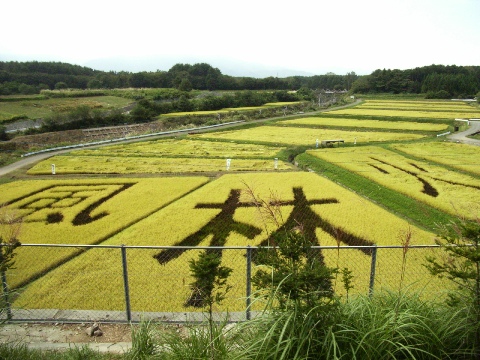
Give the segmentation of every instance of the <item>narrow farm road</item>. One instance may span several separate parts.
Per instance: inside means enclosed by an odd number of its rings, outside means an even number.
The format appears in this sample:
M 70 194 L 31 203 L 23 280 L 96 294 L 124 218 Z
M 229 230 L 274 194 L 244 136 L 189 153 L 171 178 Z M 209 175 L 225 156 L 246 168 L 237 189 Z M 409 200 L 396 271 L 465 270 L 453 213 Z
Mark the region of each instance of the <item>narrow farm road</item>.
M 454 133 L 448 136 L 447 138 L 452 141 L 457 142 L 459 142 L 471 145 L 480 146 L 480 140 L 473 139 L 466 137 L 477 133 L 480 133 L 480 123 L 479 119 L 474 121 L 470 121 L 470 128 L 467 130 L 462 132 Z

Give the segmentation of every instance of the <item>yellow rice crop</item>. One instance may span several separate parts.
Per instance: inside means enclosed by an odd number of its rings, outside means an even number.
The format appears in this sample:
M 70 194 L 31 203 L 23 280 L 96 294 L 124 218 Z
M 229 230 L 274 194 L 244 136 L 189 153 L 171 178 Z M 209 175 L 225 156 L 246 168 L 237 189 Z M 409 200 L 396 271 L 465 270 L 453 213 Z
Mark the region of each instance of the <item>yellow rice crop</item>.
M 315 174 L 302 172 L 298 173 L 281 173 L 225 175 L 125 229 L 103 244 L 144 245 L 175 245 L 205 226 L 221 212 L 220 206 L 226 201 L 233 189 L 245 189 L 247 185 L 259 196 L 266 200 L 273 195 L 284 202 L 294 201 L 292 187 L 301 187 L 308 201 L 335 198 L 339 203 L 310 205 L 310 209 L 324 221 L 380 245 L 400 245 L 399 237 L 409 228 L 413 232 L 412 244 L 429 244 L 433 242 L 433 234 L 414 227 L 376 205 L 330 181 Z M 119 250 L 90 250 L 56 269 L 29 286 L 16 300 L 15 306 L 27 308 L 84 309 L 103 309 L 122 310 L 124 306 L 122 292 L 120 256 Z M 187 251 L 174 260 L 161 265 L 152 257 L 160 251 L 152 249 L 128 251 L 129 280 L 133 311 L 185 311 L 183 304 L 190 291 L 187 285 L 192 281 L 188 269 L 188 260 L 198 256 L 198 251 Z M 235 210 L 232 220 L 239 224 L 239 230 L 252 226 L 261 232 L 251 240 L 231 229 L 224 245 L 229 246 L 258 245 L 274 228 L 271 223 L 266 223 L 255 207 L 242 207 Z M 371 258 L 357 250 L 344 250 L 338 259 L 336 250 L 324 251 L 327 264 L 347 266 L 355 272 L 355 292 L 366 293 L 368 286 L 368 276 Z M 245 308 L 244 292 L 245 266 L 244 252 L 225 250 L 223 254 L 223 265 L 234 268 L 229 283 L 235 286 L 225 303 L 225 310 L 239 311 Z M 392 288 L 398 287 L 398 276 L 401 264 L 401 255 L 385 253 L 379 261 L 377 284 Z M 426 252 L 418 251 L 411 257 L 409 282 L 417 282 L 415 286 L 438 286 L 438 281 L 425 274 L 421 261 Z M 321 245 L 337 245 L 336 240 L 318 227 L 316 234 Z M 294 205 L 285 204 L 281 209 L 280 222 L 286 221 Z M 195 245 L 209 246 L 214 233 L 209 233 Z M 245 194 L 240 197 L 240 201 L 247 202 Z M 392 270 L 395 275 L 388 274 L 385 268 Z
M 309 118 L 304 118 L 292 120 L 281 121 L 280 124 L 294 125 L 323 126 L 333 126 L 342 127 L 363 128 L 388 129 L 403 130 L 428 131 L 441 131 L 447 129 L 449 125 L 441 124 L 409 122 L 398 122 L 370 120 L 362 120 L 334 118 L 320 117 L 307 117 Z
M 460 214 L 469 217 L 480 216 L 480 180 L 473 177 L 448 170 L 441 166 L 433 165 L 423 161 L 415 161 L 393 152 L 382 148 L 371 146 L 343 149 L 313 150 L 308 153 L 323 159 L 392 189 L 454 215 Z M 425 188 L 422 181 L 428 182 L 438 193 L 436 197 L 431 196 L 424 192 Z
M 275 170 L 275 161 L 273 157 L 269 160 L 261 159 L 242 159 L 230 158 L 230 165 L 227 171 L 227 159 L 189 158 L 174 158 L 134 157 L 98 156 L 55 156 L 39 163 L 29 170 L 28 174 L 32 175 L 47 174 L 51 173 L 51 165 L 53 162 L 56 166 L 56 174 L 108 174 L 173 173 L 208 172 L 231 171 L 271 171 Z M 277 161 L 277 170 L 288 170 L 292 169 L 292 165 L 282 161 Z
M 192 135 L 195 138 L 226 139 L 234 141 L 267 142 L 272 144 L 309 145 L 315 146 L 317 140 L 342 139 L 346 142 L 353 143 L 356 139 L 357 143 L 406 140 L 421 139 L 423 135 L 416 134 L 377 132 L 371 132 L 351 131 L 322 129 L 269 126 L 262 126 L 253 128 L 232 131 L 214 132 L 216 133 Z
M 478 146 L 448 142 L 423 142 L 425 143 L 405 144 L 393 144 L 389 146 L 395 149 L 417 157 L 420 159 L 425 159 L 434 162 L 446 165 L 472 173 L 480 175 L 480 167 L 479 150 Z
M 463 102 L 441 101 L 402 101 L 380 100 L 367 100 L 356 108 L 377 108 L 386 109 L 390 108 L 401 109 L 424 110 L 434 110 L 457 111 L 464 111 L 468 112 L 477 110 L 473 107 Z
M 7 203 L 9 208 L 14 210 L 26 205 L 26 209 L 20 209 L 18 213 L 24 215 L 24 221 L 19 238 L 22 243 L 77 244 L 94 244 L 99 243 L 161 208 L 166 204 L 207 182 L 206 177 L 134 179 L 44 180 L 14 182 L 0 185 L 0 190 L 5 196 L 2 200 Z M 13 287 L 78 252 L 78 249 L 58 249 L 36 248 L 33 255 L 31 248 L 22 247 L 17 252 L 15 272 L 10 272 L 9 285 Z M 97 200 L 101 203 L 88 214 L 94 221 L 77 225 L 73 224 L 74 218 L 90 205 L 94 205 Z M 54 199 L 59 199 L 55 206 L 40 208 L 31 208 L 29 203 L 39 204 Z M 59 222 L 48 223 L 47 216 L 53 213 L 62 213 L 63 219 Z M 120 190 L 126 184 L 133 185 L 115 194 L 115 190 Z M 114 195 L 103 202 L 101 198 Z
M 188 139 L 166 139 L 164 140 L 147 141 L 128 144 L 116 145 L 89 150 L 80 150 L 71 153 L 75 155 L 102 156 L 134 156 L 138 157 L 143 156 L 164 156 L 162 157 L 177 156 L 206 157 L 215 157 L 230 158 L 234 157 L 241 158 L 263 158 L 267 157 L 274 158 L 281 148 L 252 144 L 241 144 L 210 141 L 204 141 Z
M 415 118 L 443 119 L 441 120 L 449 119 L 453 120 L 456 118 L 480 118 L 480 110 L 468 112 L 466 112 L 462 109 L 457 111 L 437 111 L 415 110 L 382 109 L 377 109 L 356 107 L 356 108 L 336 110 L 328 112 L 329 114 L 342 115 L 374 116 L 396 117 Z

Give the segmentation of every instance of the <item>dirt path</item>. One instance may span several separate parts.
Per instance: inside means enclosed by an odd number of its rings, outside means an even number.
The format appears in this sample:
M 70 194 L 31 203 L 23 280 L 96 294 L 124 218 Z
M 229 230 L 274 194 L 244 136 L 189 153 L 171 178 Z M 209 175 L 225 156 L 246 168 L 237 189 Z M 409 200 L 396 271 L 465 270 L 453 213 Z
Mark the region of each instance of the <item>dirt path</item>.
M 48 324 L 44 323 L 14 323 L 0 325 L 0 343 L 7 344 L 15 346 L 20 344 L 32 349 L 36 349 L 44 351 L 63 351 L 73 347 L 80 348 L 87 346 L 96 351 L 122 354 L 132 348 L 131 340 L 132 326 L 128 324 L 98 324 L 102 332 L 102 336 L 88 336 L 87 331 L 88 327 L 92 326 L 92 323 L 67 324 L 63 323 Z

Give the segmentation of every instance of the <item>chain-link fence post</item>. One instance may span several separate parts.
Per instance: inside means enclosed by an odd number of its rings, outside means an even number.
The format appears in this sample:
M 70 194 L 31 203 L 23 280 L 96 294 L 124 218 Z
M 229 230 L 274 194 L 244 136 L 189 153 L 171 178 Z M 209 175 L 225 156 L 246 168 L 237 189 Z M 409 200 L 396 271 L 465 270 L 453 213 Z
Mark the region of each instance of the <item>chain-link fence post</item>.
M 126 311 L 127 321 L 131 323 L 131 315 L 130 300 L 129 289 L 128 278 L 127 261 L 126 250 L 125 245 L 121 244 L 122 263 L 123 273 L 124 287 L 125 295 Z
M 248 245 L 246 251 L 246 320 L 250 320 L 251 316 L 250 305 L 251 307 L 251 272 L 252 254 L 252 250 L 250 246 L 251 245 Z
M 7 316 L 7 319 L 10 320 L 12 319 L 11 304 L 10 304 L 8 295 L 9 291 L 7 282 L 6 277 L 6 273 L 7 272 L 3 271 L 1 273 L 1 277 L 3 293 L 3 299 L 6 312 Z
M 370 277 L 369 290 L 369 294 L 370 298 L 373 294 L 374 290 L 375 275 L 376 269 L 377 247 L 376 245 L 371 248 L 372 251 L 371 256 L 371 262 Z

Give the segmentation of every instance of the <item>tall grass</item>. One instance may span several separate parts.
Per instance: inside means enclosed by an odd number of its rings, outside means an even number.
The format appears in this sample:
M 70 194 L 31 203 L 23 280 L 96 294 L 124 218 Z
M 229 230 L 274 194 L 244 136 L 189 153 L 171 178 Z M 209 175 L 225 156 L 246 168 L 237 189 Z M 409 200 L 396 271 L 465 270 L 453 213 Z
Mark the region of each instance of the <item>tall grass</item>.
M 235 358 L 235 354 L 238 348 L 238 344 L 241 339 L 238 332 L 233 330 L 233 328 L 224 321 L 223 322 L 215 323 L 211 326 L 207 324 L 188 326 L 185 332 L 178 331 L 164 332 L 161 338 L 163 344 L 162 359 L 176 360 L 193 359 L 218 360 Z
M 395 359 L 469 359 L 473 357 L 473 349 L 465 340 L 473 330 L 469 326 L 464 309 L 453 310 L 440 304 L 422 301 L 416 294 L 386 292 L 373 297 L 363 296 L 356 297 L 338 307 L 338 312 L 326 314 L 320 309 L 312 309 L 307 313 L 299 312 L 297 308 L 279 312 L 267 312 L 262 316 L 240 326 L 242 334 L 248 334 L 249 338 L 244 340 L 242 350 L 232 358 L 239 359 Z
M 45 351 L 29 348 L 26 344 L 20 343 L 9 343 L 5 344 L 0 344 L 0 359 L 5 360 L 105 360 L 122 359 L 124 355 L 115 354 L 101 353 L 86 346 L 74 346 L 65 351 Z

